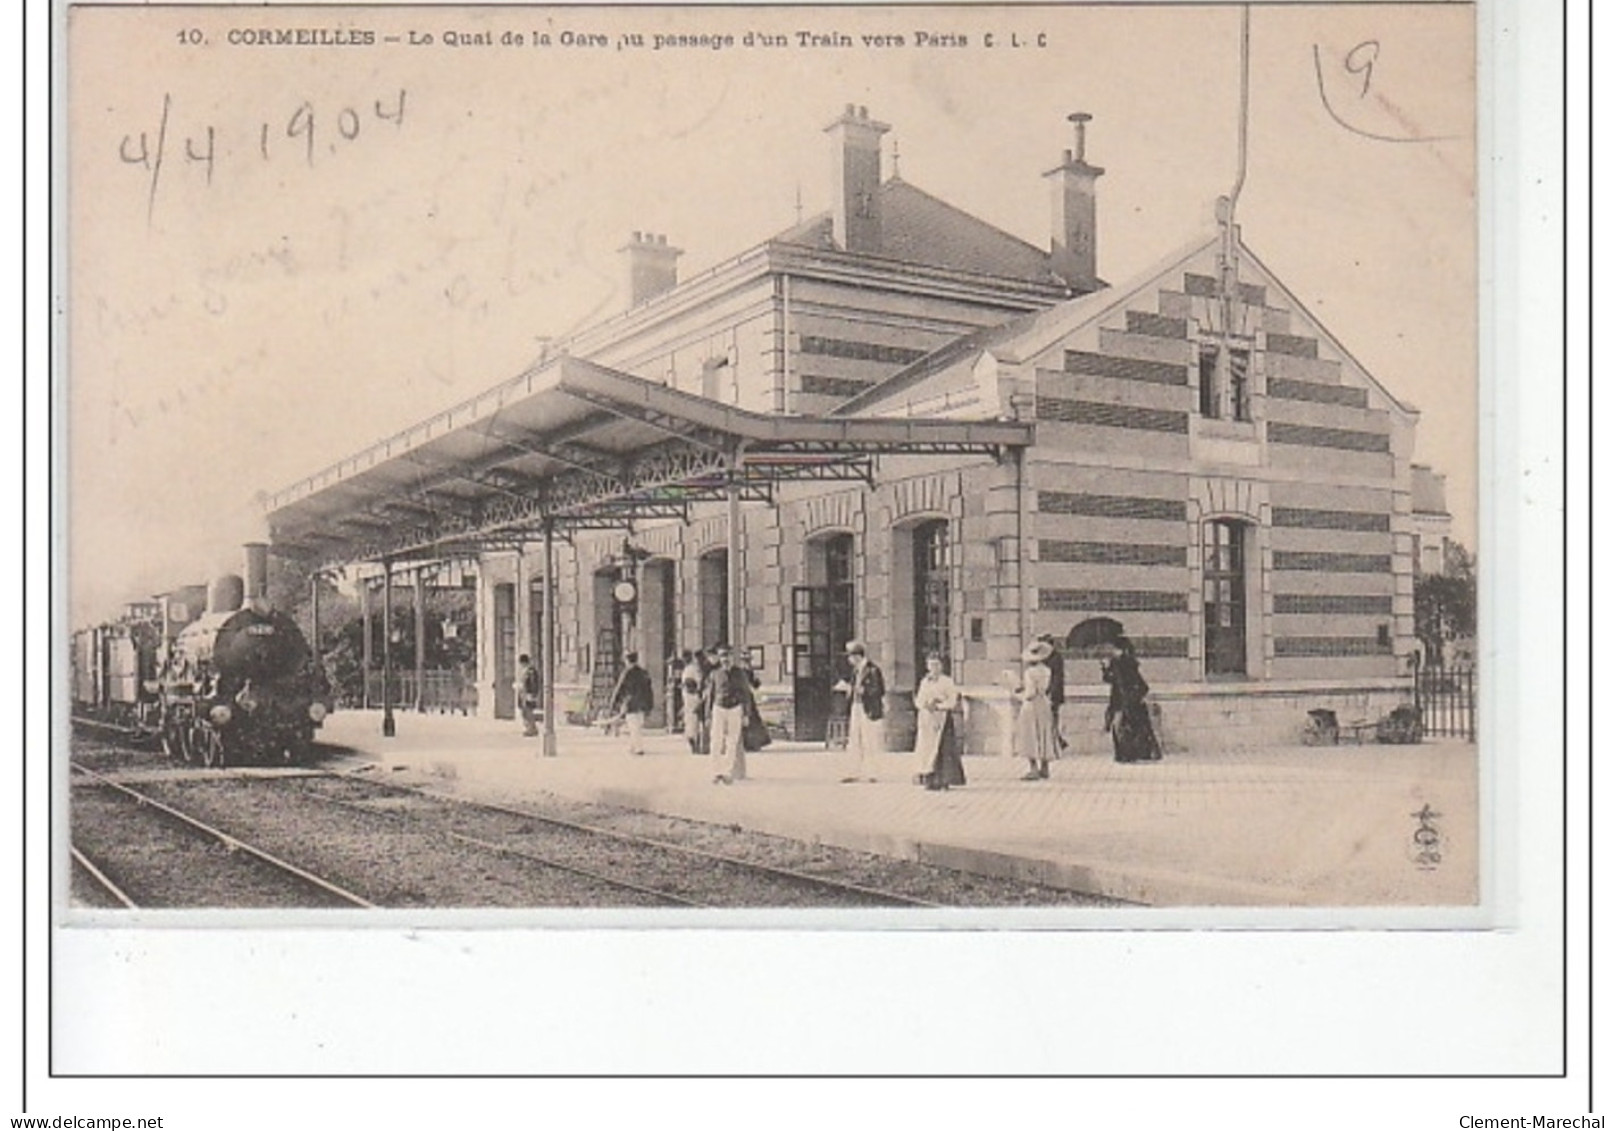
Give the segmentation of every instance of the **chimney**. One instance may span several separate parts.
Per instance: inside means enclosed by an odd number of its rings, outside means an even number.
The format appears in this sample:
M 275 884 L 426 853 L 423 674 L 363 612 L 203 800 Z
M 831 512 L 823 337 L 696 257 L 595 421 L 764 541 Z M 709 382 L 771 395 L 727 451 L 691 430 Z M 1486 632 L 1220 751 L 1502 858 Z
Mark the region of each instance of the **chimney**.
M 668 245 L 667 236 L 636 231 L 631 234 L 630 241 L 618 250 L 626 256 L 630 308 L 637 306 L 673 288 L 677 283 L 676 262 L 683 250 Z
M 241 578 L 233 574 L 217 577 L 208 588 L 206 610 L 210 614 L 235 612 L 243 606 L 243 583 Z
M 1056 273 L 1077 291 L 1091 292 L 1097 289 L 1096 181 L 1105 169 L 1088 164 L 1085 159 L 1086 125 L 1092 118 L 1088 113 L 1073 113 L 1067 117 L 1075 127 L 1075 147 L 1064 151 L 1064 163 L 1044 175 L 1052 179 L 1051 266 Z
M 833 239 L 847 252 L 875 254 L 881 250 L 882 232 L 879 192 L 881 181 L 881 137 L 892 127 L 870 118 L 867 107 L 848 104 L 842 116 L 825 128 L 826 132 L 839 136 L 834 155 L 834 174 L 832 187 Z
M 244 599 L 249 602 L 255 599 L 267 597 L 268 583 L 268 544 L 253 541 L 244 545 Z

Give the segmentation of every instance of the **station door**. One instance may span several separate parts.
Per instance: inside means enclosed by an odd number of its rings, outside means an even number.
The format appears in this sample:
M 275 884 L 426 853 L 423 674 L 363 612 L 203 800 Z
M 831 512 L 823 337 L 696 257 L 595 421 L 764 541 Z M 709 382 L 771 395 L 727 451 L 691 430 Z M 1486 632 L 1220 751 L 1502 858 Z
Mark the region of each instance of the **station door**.
M 843 673 L 844 662 L 843 651 L 853 632 L 852 585 L 839 584 L 823 586 L 799 586 L 792 589 L 792 606 L 795 738 L 805 741 L 823 741 L 833 705 L 833 686 Z
M 514 718 L 516 713 L 514 681 L 516 677 L 517 641 L 515 606 L 515 586 L 506 582 L 493 586 L 494 664 L 493 682 L 494 702 L 494 717 L 502 719 Z

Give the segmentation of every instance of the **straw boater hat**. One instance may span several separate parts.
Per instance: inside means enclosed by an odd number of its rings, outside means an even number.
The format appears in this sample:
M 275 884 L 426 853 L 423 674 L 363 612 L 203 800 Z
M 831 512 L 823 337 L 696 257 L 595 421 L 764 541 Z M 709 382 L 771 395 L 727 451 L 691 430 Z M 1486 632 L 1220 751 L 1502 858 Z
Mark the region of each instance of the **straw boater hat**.
M 1027 662 L 1039 662 L 1046 659 L 1052 655 L 1052 647 L 1047 643 L 1039 640 L 1029 647 L 1023 654 L 1022 659 Z
M 861 641 L 855 640 L 846 642 L 845 651 L 848 655 L 864 655 L 866 651 L 865 646 Z

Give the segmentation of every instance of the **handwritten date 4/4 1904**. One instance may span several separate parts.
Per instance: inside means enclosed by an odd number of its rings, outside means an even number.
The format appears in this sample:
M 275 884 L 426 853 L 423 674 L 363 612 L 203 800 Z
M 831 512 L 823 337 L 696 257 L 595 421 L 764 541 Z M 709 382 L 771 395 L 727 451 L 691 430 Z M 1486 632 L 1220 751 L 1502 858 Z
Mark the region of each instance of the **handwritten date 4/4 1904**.
M 211 122 L 203 122 L 181 129 L 175 121 L 174 98 L 165 92 L 154 128 L 123 134 L 118 146 L 118 158 L 126 165 L 143 169 L 146 177 L 148 222 L 154 211 L 168 158 L 182 161 L 181 168 L 200 174 L 209 188 L 213 183 L 216 163 L 238 153 L 255 151 L 262 162 L 289 156 L 313 167 L 320 148 L 333 155 L 339 148 L 359 141 L 362 135 L 382 127 L 401 129 L 405 119 L 407 90 L 401 88 L 392 94 L 330 109 L 302 100 L 281 116 L 259 122 L 255 128 L 235 138 Z

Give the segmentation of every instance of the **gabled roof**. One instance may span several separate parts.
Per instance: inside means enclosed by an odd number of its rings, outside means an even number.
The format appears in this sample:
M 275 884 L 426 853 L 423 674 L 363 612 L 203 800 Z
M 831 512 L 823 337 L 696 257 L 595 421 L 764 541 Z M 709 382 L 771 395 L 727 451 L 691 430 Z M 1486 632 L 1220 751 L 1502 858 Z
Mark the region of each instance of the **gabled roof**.
M 881 246 L 869 254 L 919 264 L 1041 283 L 1058 281 L 1052 269 L 1050 254 L 894 176 L 880 186 Z M 836 248 L 830 214 L 825 212 L 774 236 L 774 242 L 826 249 Z
M 1102 289 L 961 337 L 939 348 L 832 410 L 834 415 L 879 415 L 882 406 L 901 394 L 905 403 L 930 400 L 974 380 L 975 367 L 985 353 L 1011 365 L 1028 361 L 1070 335 L 1095 324 L 1134 304 L 1150 290 L 1181 288 L 1181 274 L 1193 262 L 1215 252 L 1220 237 L 1216 231 L 1200 235 L 1119 287 Z M 1394 395 L 1357 360 L 1240 239 L 1240 259 L 1245 268 L 1245 282 L 1251 282 L 1253 275 L 1282 298 L 1289 311 L 1335 351 L 1397 410 L 1411 416 L 1418 411 Z
M 833 409 L 834 415 L 854 415 L 875 409 L 880 403 L 905 392 L 908 400 L 924 399 L 971 380 L 975 364 L 985 352 L 1006 360 L 1018 360 L 1037 352 L 1070 333 L 1104 317 L 1194 258 L 1217 240 L 1215 235 L 1196 239 L 1119 287 L 1103 289 L 972 333 L 943 346 Z

